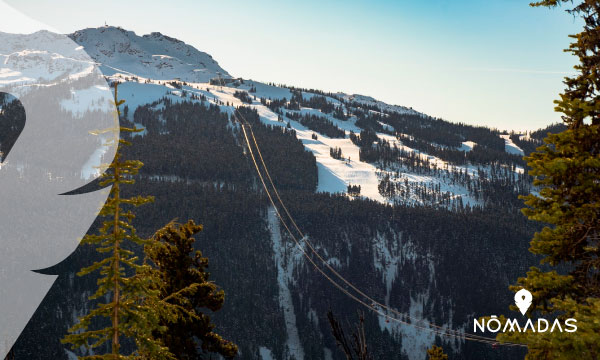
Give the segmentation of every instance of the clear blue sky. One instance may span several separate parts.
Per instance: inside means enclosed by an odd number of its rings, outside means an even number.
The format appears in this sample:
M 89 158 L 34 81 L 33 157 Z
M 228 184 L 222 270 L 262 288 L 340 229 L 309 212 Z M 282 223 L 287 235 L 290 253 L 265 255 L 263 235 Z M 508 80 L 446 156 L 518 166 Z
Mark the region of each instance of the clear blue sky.
M 560 9 L 529 8 L 527 0 L 347 0 L 343 1 L 231 0 L 181 0 L 172 2 L 148 0 L 112 0 L 92 1 L 70 0 L 4 0 L 19 10 L 63 32 L 107 24 L 124 27 L 141 34 L 157 31 L 182 40 L 210 54 L 232 75 L 263 81 L 368 95 L 393 104 L 404 105 L 452 121 L 518 130 L 535 129 L 560 120 L 552 102 L 563 88 L 562 78 L 571 71 L 576 59 L 562 51 L 569 43 L 568 34 L 578 32 L 581 24 Z

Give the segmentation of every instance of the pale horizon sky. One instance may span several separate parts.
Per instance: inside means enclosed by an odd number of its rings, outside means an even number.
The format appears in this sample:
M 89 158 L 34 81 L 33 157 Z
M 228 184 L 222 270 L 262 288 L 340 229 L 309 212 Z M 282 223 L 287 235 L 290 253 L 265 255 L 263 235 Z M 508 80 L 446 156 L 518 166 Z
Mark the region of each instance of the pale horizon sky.
M 135 31 L 139 36 L 156 31 L 181 40 L 213 56 L 225 70 L 234 76 L 328 91 L 365 94 L 389 103 L 411 107 L 424 113 L 451 121 L 493 127 L 505 130 L 534 130 L 560 120 L 552 102 L 564 88 L 562 78 L 571 72 L 576 59 L 562 51 L 569 43 L 568 34 L 579 32 L 580 24 L 561 9 L 530 8 L 525 0 L 430 0 L 426 1 L 390 0 L 303 1 L 273 0 L 242 1 L 238 0 L 207 1 L 201 0 L 182 0 L 171 3 L 148 0 L 85 2 L 73 0 L 4 0 L 27 15 L 64 33 L 107 24 Z

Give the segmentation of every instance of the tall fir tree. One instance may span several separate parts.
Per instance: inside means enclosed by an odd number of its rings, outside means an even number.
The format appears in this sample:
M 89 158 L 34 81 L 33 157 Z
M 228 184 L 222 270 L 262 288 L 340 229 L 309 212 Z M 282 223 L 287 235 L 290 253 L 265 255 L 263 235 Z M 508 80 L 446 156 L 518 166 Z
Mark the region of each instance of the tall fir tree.
M 176 308 L 176 316 L 172 316 L 172 312 L 165 312 L 160 324 L 167 330 L 154 333 L 156 337 L 161 339 L 178 360 L 190 360 L 204 358 L 203 356 L 210 353 L 217 353 L 226 358 L 233 358 L 238 352 L 237 346 L 233 343 L 224 339 L 214 331 L 215 327 L 205 309 L 215 312 L 222 308 L 225 298 L 225 293 L 209 280 L 210 274 L 206 271 L 208 266 L 208 259 L 199 251 L 194 251 L 195 238 L 192 236 L 202 230 L 202 225 L 197 225 L 191 220 L 184 224 L 170 223 L 155 233 L 152 239 L 145 247 L 147 257 L 152 266 L 150 274 L 159 293 L 158 300 Z
M 531 241 L 530 251 L 542 257 L 543 269 L 532 267 L 526 277 L 518 279 L 518 285 L 511 287 L 514 292 L 524 287 L 533 293 L 533 303 L 529 310 L 547 316 L 562 319 L 573 318 L 577 320 L 578 329 L 576 333 L 554 332 L 537 333 L 532 332 L 500 334 L 499 340 L 520 341 L 528 345 L 527 359 L 600 359 L 600 228 L 600 7 L 600 0 L 569 1 L 565 0 L 546 0 L 531 4 L 535 6 L 554 7 L 569 3 L 574 5 L 566 11 L 583 20 L 583 32 L 569 36 L 575 40 L 566 51 L 578 56 L 579 62 L 575 67 L 578 75 L 564 79 L 566 88 L 557 101 L 556 111 L 563 114 L 562 118 L 568 129 L 561 133 L 548 136 L 545 140 L 546 144 L 526 158 L 531 169 L 530 174 L 534 176 L 534 184 L 540 188 L 539 195 L 532 194 L 524 198 L 527 208 L 522 212 L 533 220 L 547 224 Z
M 103 258 L 80 271 L 77 275 L 82 276 L 97 272 L 100 274 L 97 291 L 89 298 L 97 301 L 96 307 L 87 314 L 79 318 L 79 322 L 69 330 L 70 334 L 63 339 L 63 343 L 71 344 L 73 349 L 84 348 L 91 350 L 88 355 L 78 357 L 85 360 L 154 359 L 172 360 L 176 358 L 153 335 L 161 330 L 159 322 L 167 309 L 158 307 L 156 301 L 152 301 L 159 293 L 154 288 L 152 277 L 146 276 L 150 270 L 148 266 L 142 264 L 132 250 L 136 245 L 142 247 L 147 242 L 139 237 L 132 223 L 135 216 L 131 209 L 153 201 L 153 197 L 138 197 L 127 198 L 121 197 L 121 186 L 133 184 L 135 176 L 143 165 L 140 161 L 123 159 L 122 147 L 131 143 L 119 137 L 120 133 L 131 133 L 139 130 L 118 126 L 119 108 L 125 101 L 118 99 L 118 82 L 114 86 L 114 104 L 117 109 L 114 128 L 98 131 L 107 134 L 114 134 L 108 145 L 117 145 L 117 152 L 111 164 L 102 166 L 101 187 L 111 186 L 110 194 L 99 215 L 105 219 L 97 234 L 88 234 L 82 239 L 82 244 L 94 245 Z M 127 354 L 122 353 L 121 341 L 128 338 L 136 347 Z M 93 354 L 100 351 L 100 347 L 110 343 L 110 352 L 103 354 Z M 102 318 L 108 319 L 109 325 L 102 327 Z M 106 304 L 103 299 L 111 299 Z

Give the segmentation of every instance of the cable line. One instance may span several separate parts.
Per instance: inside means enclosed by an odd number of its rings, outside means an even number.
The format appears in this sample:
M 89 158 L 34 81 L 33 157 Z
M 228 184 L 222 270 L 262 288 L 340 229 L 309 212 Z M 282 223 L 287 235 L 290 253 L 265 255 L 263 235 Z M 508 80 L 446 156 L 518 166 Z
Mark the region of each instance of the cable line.
M 237 109 L 234 109 L 233 116 L 240 123 L 253 163 L 263 187 L 272 206 L 277 216 L 290 236 L 298 247 L 314 268 L 330 282 L 347 296 L 378 314 L 390 320 L 424 330 L 430 331 L 442 336 L 452 337 L 494 345 L 513 346 L 527 347 L 525 344 L 521 344 L 508 342 L 500 344 L 495 338 L 463 333 L 456 330 L 449 329 L 424 320 L 415 318 L 405 313 L 401 313 L 394 309 L 373 299 L 362 291 L 336 271 L 316 250 L 308 239 L 300 229 L 282 200 L 278 191 L 271 177 L 259 147 L 251 125 Z M 268 188 L 255 156 L 246 130 L 246 126 L 248 127 L 258 155 L 266 176 L 279 203 L 295 229 L 310 250 L 333 274 L 361 296 L 371 302 L 370 304 L 351 293 L 327 274 L 322 269 L 305 250 L 291 230 L 277 207 Z M 393 316 L 387 315 L 390 312 L 400 317 L 408 318 L 415 321 L 416 323 L 407 322 Z M 388 313 L 384 313 L 375 306 L 385 309 Z M 420 323 L 428 326 L 422 326 L 415 324 Z

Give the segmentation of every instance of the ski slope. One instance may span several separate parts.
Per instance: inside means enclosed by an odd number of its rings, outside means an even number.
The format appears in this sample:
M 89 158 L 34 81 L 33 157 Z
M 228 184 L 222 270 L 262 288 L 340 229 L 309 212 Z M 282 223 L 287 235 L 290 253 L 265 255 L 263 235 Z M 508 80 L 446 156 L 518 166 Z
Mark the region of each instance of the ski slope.
M 341 106 L 350 116 L 345 122 L 317 109 L 303 107 L 299 110 L 284 111 L 301 115 L 314 115 L 325 118 L 345 132 L 345 138 L 332 138 L 309 129 L 284 115 L 282 122 L 279 115 L 260 102 L 260 98 L 271 100 L 291 99 L 293 94 L 290 89 L 245 79 L 239 83 L 223 81 L 218 85 L 210 85 L 210 79 L 232 79 L 210 56 L 180 41 L 158 33 L 141 36 L 114 26 L 80 30 L 70 35 L 100 66 L 110 80 L 120 82 L 119 96 L 127 102 L 129 120 L 133 120 L 135 109 L 143 105 L 154 103 L 166 98 L 173 102 L 191 101 L 190 94 L 206 97 L 209 102 L 220 107 L 222 111 L 232 114 L 237 106 L 248 106 L 257 110 L 263 124 L 283 127 L 288 125 L 295 130 L 298 138 L 316 158 L 318 173 L 317 192 L 346 193 L 349 185 L 360 186 L 360 197 L 371 199 L 383 203 L 402 203 L 419 204 L 423 201 L 410 192 L 403 198 L 387 198 L 381 195 L 378 187 L 383 177 L 390 176 L 396 181 L 408 181 L 410 188 L 438 187 L 452 198 L 461 198 L 463 204 L 477 205 L 478 201 L 470 196 L 468 189 L 448 180 L 448 176 L 434 176 L 421 174 L 398 166 L 385 166 L 360 161 L 359 148 L 348 138 L 351 132 L 358 134 L 362 129 L 356 125 L 357 118 L 345 104 L 362 104 L 368 107 L 370 112 L 379 113 L 385 119 L 385 112 L 395 112 L 401 114 L 424 115 L 408 107 L 387 104 L 365 95 L 338 93 L 327 95 L 301 91 L 302 97 L 307 100 L 314 96 L 324 96 L 327 101 L 335 106 Z M 438 158 L 411 148 L 391 135 L 395 130 L 383 120 L 378 123 L 389 133 L 377 133 L 378 137 L 409 153 L 413 153 L 441 169 L 449 171 L 462 171 L 476 177 L 478 168 L 468 165 L 460 167 L 453 166 Z M 508 154 L 522 154 L 522 150 L 511 141 L 507 134 L 503 136 Z M 247 91 L 254 101 L 248 105 L 232 95 L 237 91 Z M 66 102 L 62 106 L 72 111 L 76 111 L 87 104 Z M 466 152 L 471 151 L 476 144 L 466 139 L 458 149 Z M 335 159 L 330 156 L 329 148 L 341 148 L 342 159 Z

